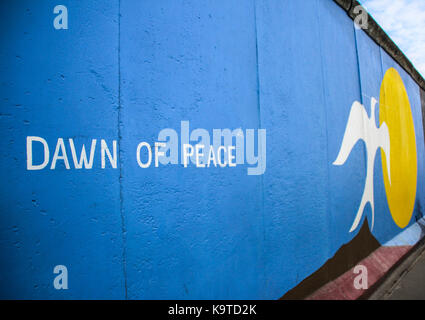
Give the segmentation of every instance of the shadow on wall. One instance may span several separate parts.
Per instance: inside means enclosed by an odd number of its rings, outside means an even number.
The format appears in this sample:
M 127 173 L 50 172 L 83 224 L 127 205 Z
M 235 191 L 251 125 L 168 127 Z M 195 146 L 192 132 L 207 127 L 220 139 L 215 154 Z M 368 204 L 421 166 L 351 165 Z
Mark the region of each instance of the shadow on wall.
M 367 218 L 366 217 L 358 234 L 348 243 L 342 246 L 331 259 L 328 260 L 322 267 L 307 278 L 294 288 L 286 293 L 280 300 L 295 300 L 304 299 L 329 282 L 337 278 L 356 265 L 360 261 L 367 257 L 371 253 L 380 247 L 380 244 L 370 231 Z

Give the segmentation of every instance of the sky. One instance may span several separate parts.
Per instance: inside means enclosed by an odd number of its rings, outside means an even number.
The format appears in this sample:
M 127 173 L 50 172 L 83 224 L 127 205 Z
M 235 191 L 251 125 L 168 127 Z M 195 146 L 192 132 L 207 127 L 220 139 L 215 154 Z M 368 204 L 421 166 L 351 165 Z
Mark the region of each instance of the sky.
M 425 0 L 362 0 L 361 3 L 403 52 L 413 64 L 418 71 L 425 77 Z

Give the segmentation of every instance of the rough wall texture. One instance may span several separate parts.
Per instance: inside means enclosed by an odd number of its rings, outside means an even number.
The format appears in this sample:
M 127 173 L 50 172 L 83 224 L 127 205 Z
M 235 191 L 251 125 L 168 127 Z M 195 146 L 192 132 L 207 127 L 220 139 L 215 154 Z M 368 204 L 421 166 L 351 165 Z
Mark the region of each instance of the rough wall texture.
M 425 123 L 425 92 L 422 88 L 420 91 L 421 104 L 422 108 L 422 117 L 423 121 L 421 122 Z M 424 129 L 424 137 L 425 135 L 425 127 Z
M 3 1 L 0 12 L 0 95 L 1 169 L 0 198 L 0 298 L 101 298 L 158 299 L 167 298 L 278 299 L 318 270 L 344 246 L 355 239 L 362 225 L 369 226 L 374 239 L 383 245 L 403 230 L 392 219 L 384 184 L 381 151 L 377 153 L 374 169 L 374 227 L 370 226 L 372 210 L 367 204 L 358 229 L 349 232 L 363 195 L 367 164 L 367 146 L 361 140 L 354 146 L 344 166 L 333 165 L 340 149 L 353 101 L 360 101 L 370 116 L 372 96 L 379 101 L 381 84 L 387 69 L 394 68 L 401 77 L 409 99 L 416 144 L 417 178 L 414 209 L 408 226 L 415 222 L 425 204 L 424 137 L 420 90 L 413 78 L 363 31 L 355 29 L 348 14 L 332 0 L 292 1 L 241 0 L 223 1 L 92 1 L 63 3 L 68 7 L 69 30 L 53 29 L 55 1 Z M 203 128 L 210 132 L 217 128 L 267 129 L 267 168 L 263 175 L 248 175 L 244 166 L 232 168 L 183 168 L 182 164 L 141 169 L 136 160 L 136 148 L 141 141 L 155 142 L 161 129 L 172 128 L 180 133 L 181 121 L 190 122 L 190 129 Z M 42 136 L 50 146 L 50 165 L 42 170 L 27 171 L 27 136 Z M 84 144 L 88 153 L 92 139 L 97 139 L 93 169 L 75 170 L 72 160 L 69 138 L 74 140 L 77 151 Z M 114 140 L 118 143 L 118 166 L 101 168 L 100 139 L 111 148 Z M 50 166 L 58 138 L 63 138 L 72 169 L 67 169 L 61 160 L 53 171 Z M 66 290 L 56 290 L 53 285 L 55 265 L 65 265 L 68 269 L 70 287 Z M 43 149 L 39 145 L 33 149 L 34 163 L 42 163 Z M 326 282 L 335 279 L 332 273 L 324 272 Z M 353 266 L 348 255 L 343 255 L 348 269 Z M 379 104 L 375 117 L 379 126 Z

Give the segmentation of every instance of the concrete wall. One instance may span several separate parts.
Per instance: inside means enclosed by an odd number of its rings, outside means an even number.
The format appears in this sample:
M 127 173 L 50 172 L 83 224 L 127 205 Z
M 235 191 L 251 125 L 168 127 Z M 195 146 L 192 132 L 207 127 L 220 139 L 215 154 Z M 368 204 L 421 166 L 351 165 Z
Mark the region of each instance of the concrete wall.
M 370 116 L 371 96 L 379 101 L 381 84 L 387 70 L 394 67 L 400 75 L 407 92 L 414 124 L 417 159 L 417 180 L 414 197 L 414 208 L 407 228 L 420 217 L 425 204 L 424 137 L 419 86 L 393 59 L 361 30 L 355 30 L 353 22 L 341 8 L 331 0 L 281 1 L 94 1 L 57 3 L 50 1 L 4 1 L 0 13 L 1 44 L 0 49 L 1 152 L 0 159 L 0 298 L 63 299 L 81 298 L 156 299 L 277 299 L 296 286 L 326 263 L 341 247 L 354 239 L 366 218 L 371 223 L 371 205 L 366 206 L 359 228 L 349 232 L 361 201 L 366 178 L 367 148 L 361 140 L 355 145 L 344 165 L 333 165 L 340 149 L 353 101 L 362 103 Z M 161 129 L 171 128 L 180 133 L 181 121 L 189 121 L 191 130 L 202 128 L 211 133 L 218 128 L 267 129 L 267 168 L 263 175 L 247 175 L 247 166 L 202 168 L 167 165 L 142 169 L 136 160 L 136 148 L 141 141 L 154 144 Z M 370 231 L 380 244 L 386 243 L 403 231 L 392 219 L 384 184 L 381 155 L 378 149 L 374 169 L 374 226 Z M 49 165 L 41 170 L 27 170 L 27 136 L 40 136 L 48 142 L 50 153 Z M 75 169 L 68 138 L 73 138 L 78 154 L 84 144 L 88 154 L 93 138 L 97 141 L 92 169 Z M 101 138 L 112 151 L 113 140 L 117 141 L 118 163 L 115 169 L 108 160 L 104 169 L 101 165 Z M 58 3 L 68 7 L 68 30 L 55 30 L 53 9 Z M 55 265 L 65 265 L 68 270 L 68 290 L 56 290 L 53 285 Z M 64 138 L 70 169 L 59 159 L 54 170 L 50 169 L 58 138 Z M 34 164 L 43 162 L 43 147 L 34 143 Z M 379 120 L 379 104 L 375 116 Z

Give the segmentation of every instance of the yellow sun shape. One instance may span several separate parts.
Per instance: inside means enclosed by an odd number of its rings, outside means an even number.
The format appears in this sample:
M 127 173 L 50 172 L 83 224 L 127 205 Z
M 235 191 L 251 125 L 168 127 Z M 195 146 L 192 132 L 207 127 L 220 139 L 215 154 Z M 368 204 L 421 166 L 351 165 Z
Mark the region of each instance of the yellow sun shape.
M 401 229 L 407 226 L 413 213 L 416 195 L 417 179 L 417 157 L 415 133 L 412 114 L 408 96 L 402 80 L 399 74 L 394 68 L 390 68 L 386 72 L 380 88 L 380 110 L 379 112 L 380 124 L 384 122 L 388 125 L 390 140 L 390 180 L 387 173 L 387 164 L 385 155 L 381 148 L 382 167 L 385 187 L 389 208 L 394 221 Z

